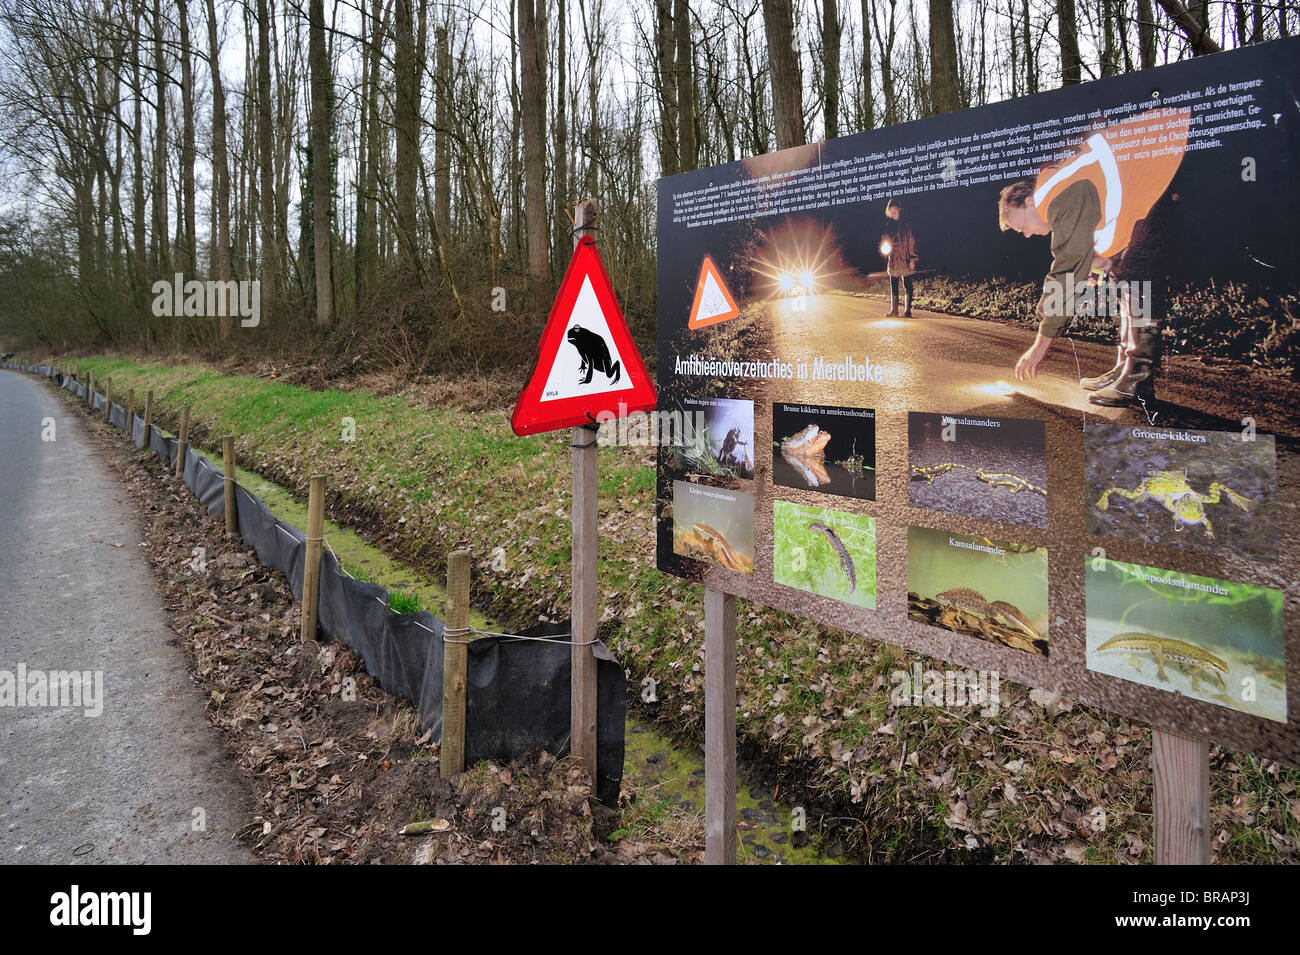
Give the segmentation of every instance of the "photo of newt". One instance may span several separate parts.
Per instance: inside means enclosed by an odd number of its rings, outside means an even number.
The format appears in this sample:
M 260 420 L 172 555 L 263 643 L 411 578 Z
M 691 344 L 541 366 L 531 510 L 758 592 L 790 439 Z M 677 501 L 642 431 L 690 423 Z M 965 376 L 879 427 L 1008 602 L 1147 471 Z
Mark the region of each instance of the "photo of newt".
M 876 609 L 876 531 L 874 518 L 828 509 L 804 506 L 779 500 L 774 502 L 774 582 L 860 607 Z
M 912 620 L 1030 653 L 1047 656 L 1049 640 L 1048 593 L 1048 557 L 1046 549 L 910 525 L 908 529 L 908 616 Z
M 1085 434 L 1085 493 L 1087 533 L 1129 540 L 1140 540 L 1154 545 L 1209 550 L 1263 560 L 1274 560 L 1279 550 L 1273 513 L 1276 494 L 1276 450 L 1273 436 L 1246 432 L 1196 431 L 1148 426 L 1122 427 L 1091 422 Z
M 1097 558 L 1086 559 L 1087 591 L 1086 661 L 1091 670 L 1280 722 L 1287 722 L 1283 608 L 1285 595 L 1279 590 Z
M 1041 420 L 908 412 L 909 469 L 909 501 L 910 505 L 975 518 L 1045 527 L 1047 520 L 1047 467 L 1045 423 Z
M 875 411 L 871 409 L 775 402 L 773 406 L 773 483 L 784 487 L 817 490 L 821 492 L 874 501 L 876 486 L 875 457 Z
M 713 564 L 728 570 L 752 575 L 754 564 L 753 494 L 678 480 L 673 483 L 672 517 L 673 523 L 673 551 L 677 555 Z

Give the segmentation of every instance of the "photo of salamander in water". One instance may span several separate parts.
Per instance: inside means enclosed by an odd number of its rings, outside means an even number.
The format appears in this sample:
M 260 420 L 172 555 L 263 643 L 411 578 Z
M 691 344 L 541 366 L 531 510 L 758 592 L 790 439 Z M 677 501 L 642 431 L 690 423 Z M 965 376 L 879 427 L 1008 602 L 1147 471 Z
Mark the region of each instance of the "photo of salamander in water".
M 1047 656 L 1048 652 L 1048 558 L 1046 549 L 916 526 L 908 527 L 908 617 L 915 621 L 1026 652 Z
M 876 539 L 874 518 L 829 509 L 804 506 L 778 500 L 774 502 L 774 579 L 777 583 L 873 610 L 876 602 Z

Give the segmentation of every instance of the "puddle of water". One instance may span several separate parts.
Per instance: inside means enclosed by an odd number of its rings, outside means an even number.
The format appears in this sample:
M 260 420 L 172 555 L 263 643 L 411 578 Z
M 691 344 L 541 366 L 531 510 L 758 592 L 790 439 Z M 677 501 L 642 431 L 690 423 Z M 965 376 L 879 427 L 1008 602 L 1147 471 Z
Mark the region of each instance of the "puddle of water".
M 634 779 L 639 800 L 656 799 L 703 816 L 705 796 L 705 772 L 702 754 L 684 750 L 629 711 L 625 735 L 625 779 Z M 838 864 L 841 860 L 828 858 L 812 840 L 800 847 L 794 845 L 792 827 L 795 817 L 793 808 L 773 800 L 770 793 L 738 776 L 736 798 L 737 821 L 742 825 L 737 838 L 737 861 L 743 863 L 820 865 Z

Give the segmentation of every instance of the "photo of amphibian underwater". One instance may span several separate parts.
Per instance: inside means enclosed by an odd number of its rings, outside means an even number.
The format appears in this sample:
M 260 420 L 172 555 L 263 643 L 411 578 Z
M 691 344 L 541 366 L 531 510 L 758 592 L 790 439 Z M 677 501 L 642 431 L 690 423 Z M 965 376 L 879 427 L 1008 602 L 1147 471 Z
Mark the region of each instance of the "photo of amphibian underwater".
M 1037 419 L 999 418 L 910 412 L 908 416 L 909 470 L 909 503 L 913 506 L 974 518 L 1047 527 L 1047 471 L 1045 423 Z
M 1287 720 L 1283 608 L 1285 595 L 1279 590 L 1097 558 L 1087 559 L 1087 607 L 1086 658 L 1089 669 L 1280 722 Z
M 753 495 L 684 481 L 674 481 L 672 506 L 673 520 L 673 550 L 678 555 L 714 564 L 729 570 L 747 574 L 752 573 L 754 568 Z
M 778 500 L 774 502 L 774 581 L 778 583 L 868 609 L 876 609 L 876 531 L 874 517 L 800 505 Z
M 871 409 L 775 402 L 772 411 L 773 458 L 772 481 L 779 486 L 802 489 L 814 489 L 820 492 L 874 501 L 876 489 L 875 453 L 875 411 Z
M 1164 546 L 1209 550 L 1259 560 L 1276 560 L 1279 540 L 1273 514 L 1276 491 L 1276 454 L 1274 437 L 1251 431 L 1219 432 L 1090 423 L 1085 434 L 1087 533 Z
M 908 615 L 912 620 L 1038 655 L 1048 656 L 1048 557 L 1046 549 L 911 525 L 908 530 Z

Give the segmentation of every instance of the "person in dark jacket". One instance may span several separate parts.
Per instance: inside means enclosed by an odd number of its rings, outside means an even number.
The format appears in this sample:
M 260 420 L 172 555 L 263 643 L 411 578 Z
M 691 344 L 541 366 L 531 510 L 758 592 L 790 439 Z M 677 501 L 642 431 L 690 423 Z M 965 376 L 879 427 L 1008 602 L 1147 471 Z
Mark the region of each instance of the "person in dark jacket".
M 890 280 L 891 296 L 891 308 L 885 317 L 898 317 L 900 283 L 904 293 L 904 310 L 901 316 L 911 318 L 911 306 L 914 291 L 913 274 L 916 270 L 918 261 L 915 236 L 908 222 L 903 218 L 901 204 L 895 199 L 891 199 L 886 207 L 886 216 L 890 220 L 881 239 L 880 252 L 886 260 L 886 270 Z

